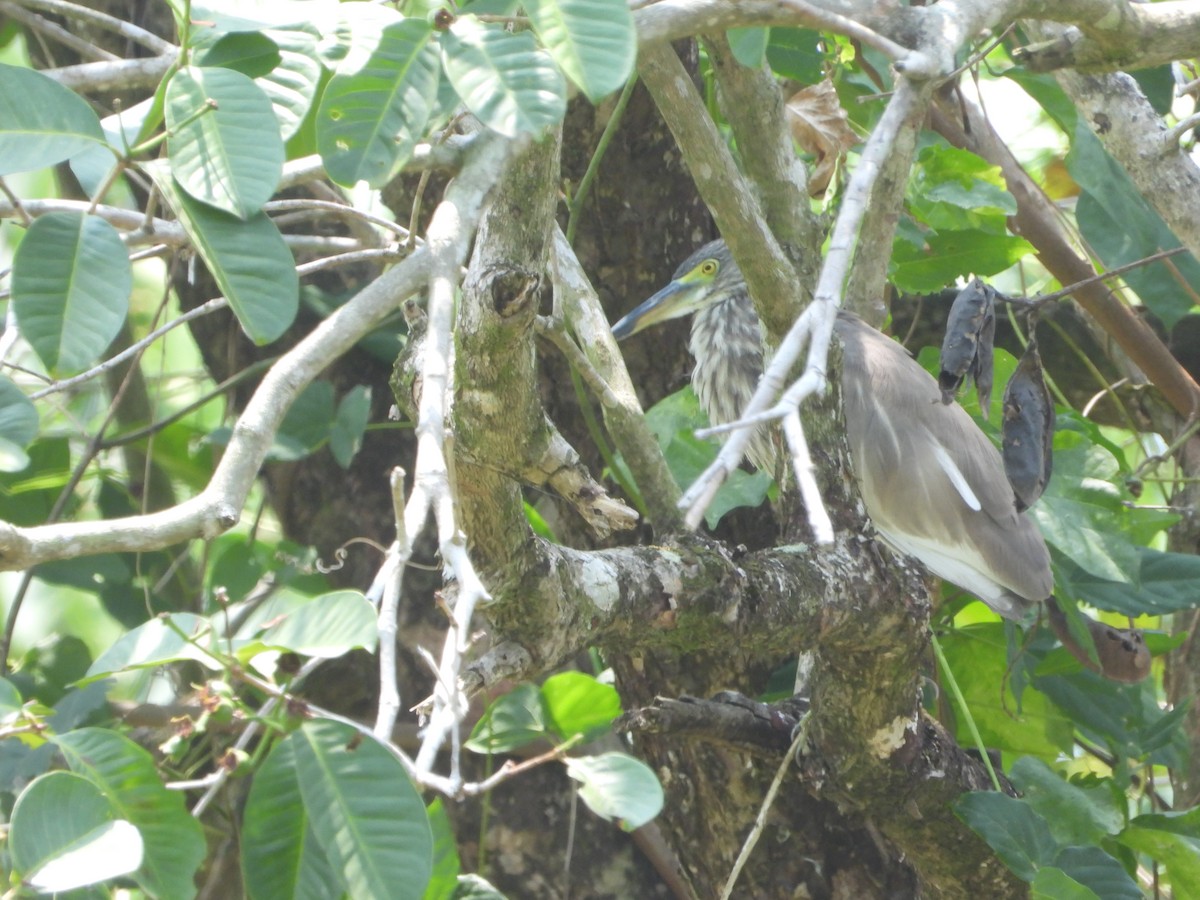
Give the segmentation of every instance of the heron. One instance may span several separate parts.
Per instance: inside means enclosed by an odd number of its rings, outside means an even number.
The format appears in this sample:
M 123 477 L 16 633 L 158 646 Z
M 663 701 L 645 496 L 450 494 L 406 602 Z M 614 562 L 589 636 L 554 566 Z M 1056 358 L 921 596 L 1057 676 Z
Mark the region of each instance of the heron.
M 935 575 L 968 591 L 1004 618 L 1020 622 L 1034 606 L 1048 601 L 1054 629 L 1068 649 L 1088 667 L 1098 668 L 1069 634 L 1052 594 L 1054 586 L 1047 546 L 1034 521 L 1019 509 L 998 450 L 959 404 L 943 405 L 939 385 L 902 346 L 850 313 L 839 311 L 834 329 L 843 351 L 841 378 L 844 417 L 851 461 L 869 519 L 884 542 L 900 554 L 914 557 Z M 619 341 L 657 323 L 693 314 L 689 349 L 696 362 L 691 383 L 712 424 L 735 422 L 749 403 L 763 372 L 763 331 L 744 278 L 725 242 L 719 239 L 702 246 L 679 266 L 670 282 L 612 326 Z M 1149 656 L 1138 632 L 1115 629 L 1087 619 L 1105 674 L 1120 680 L 1138 680 L 1149 671 Z M 776 446 L 760 431 L 749 444 L 747 456 L 755 467 L 773 474 L 778 464 Z

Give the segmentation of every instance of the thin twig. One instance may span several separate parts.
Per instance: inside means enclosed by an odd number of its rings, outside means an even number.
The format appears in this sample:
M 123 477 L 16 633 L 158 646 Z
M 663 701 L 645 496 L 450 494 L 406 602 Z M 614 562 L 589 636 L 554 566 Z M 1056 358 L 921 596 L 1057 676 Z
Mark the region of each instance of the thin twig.
M 48 386 L 30 395 L 30 400 L 37 400 L 54 393 L 65 391 L 99 376 L 121 364 L 144 350 L 160 337 L 172 330 L 192 320 L 212 313 L 228 306 L 228 301 L 223 297 L 218 297 L 182 314 L 149 334 L 121 352 L 86 371 L 72 377 L 54 382 Z
M 727 900 L 731 897 L 733 888 L 751 853 L 765 829 L 768 814 L 774 802 L 785 776 L 792 765 L 796 754 L 804 743 L 806 736 L 803 720 L 796 728 L 796 733 L 791 745 L 781 761 L 761 805 L 753 827 L 747 837 L 731 870 L 721 894 L 721 900 Z
M 405 474 L 402 468 L 394 467 L 389 478 L 397 536 L 386 557 L 376 581 L 382 584 L 382 594 L 379 605 L 378 622 L 380 669 L 380 696 L 373 734 L 380 740 L 389 740 L 402 704 L 398 688 L 396 654 L 397 619 L 401 595 L 404 567 L 412 553 L 412 542 L 405 528 L 403 491 Z

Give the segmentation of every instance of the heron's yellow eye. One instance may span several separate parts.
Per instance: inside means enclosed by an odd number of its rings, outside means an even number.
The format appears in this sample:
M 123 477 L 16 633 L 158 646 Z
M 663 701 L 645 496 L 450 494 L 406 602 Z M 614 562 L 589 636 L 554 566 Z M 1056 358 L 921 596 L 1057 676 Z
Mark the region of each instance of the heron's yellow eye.
M 709 277 L 715 275 L 719 267 L 718 261 L 714 259 L 707 259 L 699 266 L 699 273 L 704 276 Z

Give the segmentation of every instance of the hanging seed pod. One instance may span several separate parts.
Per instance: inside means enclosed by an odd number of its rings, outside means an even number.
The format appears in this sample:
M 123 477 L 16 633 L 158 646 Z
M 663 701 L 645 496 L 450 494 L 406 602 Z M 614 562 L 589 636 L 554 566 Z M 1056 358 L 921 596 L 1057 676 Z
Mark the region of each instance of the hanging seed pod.
M 1087 669 L 1098 672 L 1109 679 L 1129 683 L 1141 681 L 1150 673 L 1151 657 L 1140 629 L 1120 629 L 1075 612 L 1090 635 L 1096 653 L 1095 660 L 1071 633 L 1067 615 L 1052 595 L 1047 602 L 1051 627 L 1066 649 Z
M 938 380 L 943 404 L 949 405 L 968 375 L 974 379 L 979 390 L 981 406 L 986 419 L 990 399 L 994 330 L 994 290 L 978 279 L 974 279 L 956 297 L 948 317 L 947 328 L 941 351 L 941 366 Z
M 1035 339 L 1031 338 L 1027 348 L 1006 387 L 1003 400 L 1002 455 L 1006 474 L 1015 494 L 1018 512 L 1027 509 L 1040 498 L 1051 476 L 1052 468 L 1052 446 L 1055 423 L 1053 403 L 1045 383 L 1040 356 Z

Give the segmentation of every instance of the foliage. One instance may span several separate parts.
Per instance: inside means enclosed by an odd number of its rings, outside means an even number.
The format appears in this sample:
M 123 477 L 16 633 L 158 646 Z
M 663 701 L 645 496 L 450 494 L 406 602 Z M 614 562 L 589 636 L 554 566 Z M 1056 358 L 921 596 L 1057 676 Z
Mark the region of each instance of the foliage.
M 82 95 L 27 65 L 10 33 L 0 69 L 0 174 L 5 180 L 10 295 L 4 359 L 19 358 L 0 379 L 0 520 L 23 528 L 71 518 L 104 523 L 144 511 L 117 451 L 135 444 L 175 489 L 201 497 L 220 451 L 239 436 L 214 403 L 231 387 L 194 374 L 202 354 L 177 335 L 151 334 L 179 310 L 158 255 L 195 254 L 212 276 L 226 305 L 254 345 L 275 349 L 324 338 L 298 319 L 304 309 L 332 320 L 340 302 L 297 274 L 302 238 L 281 229 L 282 193 L 299 182 L 300 163 L 316 166 L 349 197 L 363 198 L 429 158 L 467 112 L 489 133 L 534 142 L 562 124 L 572 89 L 596 105 L 630 81 L 639 49 L 633 14 L 623 0 L 529 0 L 513 26 L 516 5 L 478 0 L 460 10 L 279 0 L 258 4 L 173 2 L 180 52 L 146 99 L 101 119 Z M 356 725 L 305 700 L 306 680 L 320 662 L 395 639 L 376 620 L 382 593 L 332 589 L 310 549 L 277 538 L 269 511 L 263 533 L 242 527 L 183 550 L 160 543 L 87 558 L 67 552 L 32 569 L 11 608 L 0 700 L 0 789 L 10 824 L 3 862 L 12 885 L 43 893 L 134 883 L 149 897 L 190 897 L 213 852 L 199 821 L 228 783 L 249 778 L 244 805 L 232 804 L 243 883 L 248 896 L 499 897 L 481 877 L 464 873 L 450 816 L 420 791 L 459 795 L 463 780 L 430 781 L 382 730 Z M 1093 675 L 1043 636 L 1027 639 L 968 599 L 949 596 L 935 625 L 985 744 L 999 751 L 1022 798 L 982 792 L 962 796 L 954 810 L 1039 897 L 1139 897 L 1138 872 L 1151 867 L 1178 897 L 1200 894 L 1200 825 L 1196 808 L 1167 809 L 1154 787 L 1195 748 L 1180 725 L 1188 708 L 1164 704 L 1160 670 L 1142 685 L 1115 685 Z M 1200 559 L 1165 549 L 1164 535 L 1177 519 L 1156 490 L 1135 492 L 1165 469 L 1158 436 L 1094 424 L 1062 399 L 1054 448 L 1054 480 L 1032 512 L 1052 549 L 1059 602 L 1145 625 L 1156 657 L 1172 648 L 1162 618 L 1195 608 Z M 998 168 L 926 131 L 908 179 L 888 276 L 901 292 L 929 293 L 972 275 L 1047 285 L 1030 242 L 1009 226 L 1018 204 Z M 664 793 L 653 769 L 626 752 L 574 752 L 609 734 L 622 705 L 611 684 L 573 670 L 495 696 L 463 744 L 478 755 L 537 755 L 502 772 L 502 781 L 540 763 L 560 763 L 594 813 L 632 831 L 660 814 Z M 1102 268 L 1120 266 L 1181 243 L 1051 80 L 1014 67 L 1001 46 L 988 58 L 1045 110 L 1037 128 L 1065 142 L 1058 158 L 1078 192 L 1073 221 Z M 261 443 L 260 462 L 295 463 L 326 451 L 349 470 L 371 425 L 372 387 L 317 377 L 327 360 L 312 364 Z M 816 81 L 831 71 L 858 128 L 874 128 L 875 114 L 850 100 L 879 89 L 846 40 L 783 27 L 730 33 L 735 58 L 788 79 Z M 699 410 L 689 389 L 664 398 L 647 418 L 676 482 L 689 485 L 713 461 L 715 447 L 694 437 Z M 1195 310 L 1200 263 L 1182 256 L 1125 275 L 1140 304 L 1169 329 Z M 156 421 L 121 422 L 114 438 L 104 375 L 126 349 L 160 401 Z M 304 278 L 343 262 L 401 260 L 411 235 L 358 200 L 356 227 L 372 236 L 339 259 L 301 264 Z M 706 512 L 711 529 L 729 509 L 761 506 L 771 490 L 768 476 L 735 471 Z M 187 706 L 154 745 L 114 713 L 121 700 Z M 40 618 L 14 642 L 13 622 L 26 594 L 38 601 Z M 385 321 L 365 339 L 393 353 L 401 326 Z M 41 170 L 61 165 L 74 177 L 52 187 Z M 1012 373 L 1013 358 L 998 350 L 997 381 Z M 966 741 L 966 722 L 930 704 Z M 316 233 L 311 244 L 338 248 L 338 239 Z M 620 456 L 624 484 L 635 478 Z

